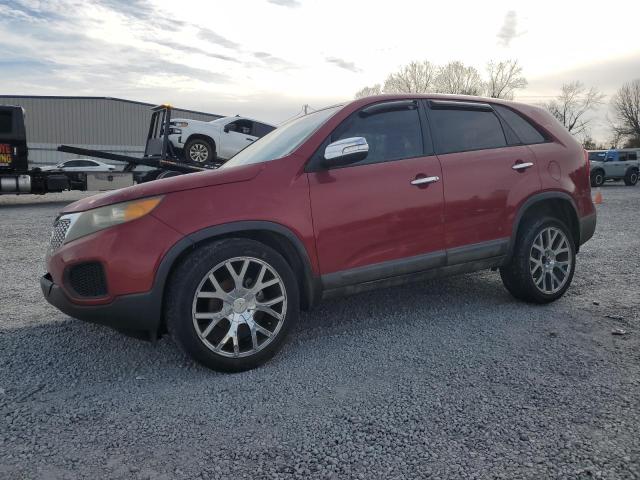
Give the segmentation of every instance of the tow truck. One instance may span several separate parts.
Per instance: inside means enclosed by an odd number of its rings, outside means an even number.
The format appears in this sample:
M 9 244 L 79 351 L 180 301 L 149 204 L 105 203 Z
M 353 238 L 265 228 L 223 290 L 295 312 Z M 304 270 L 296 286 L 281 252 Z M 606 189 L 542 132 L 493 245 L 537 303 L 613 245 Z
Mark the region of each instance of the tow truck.
M 143 182 L 171 176 L 218 168 L 221 164 L 217 163 L 202 165 L 183 160 L 175 151 L 169 139 L 172 108 L 168 105 L 161 105 L 153 108 L 143 157 L 136 157 L 66 145 L 60 145 L 57 151 L 84 156 L 106 159 L 126 163 L 122 171 L 108 173 L 45 171 L 37 167 L 30 168 L 28 158 L 27 134 L 24 121 L 26 112 L 19 106 L 0 106 L 0 194 L 43 194 L 68 190 L 110 190 L 134 184 L 134 169 L 141 165 L 150 167 L 150 171 L 135 177 L 136 181 Z

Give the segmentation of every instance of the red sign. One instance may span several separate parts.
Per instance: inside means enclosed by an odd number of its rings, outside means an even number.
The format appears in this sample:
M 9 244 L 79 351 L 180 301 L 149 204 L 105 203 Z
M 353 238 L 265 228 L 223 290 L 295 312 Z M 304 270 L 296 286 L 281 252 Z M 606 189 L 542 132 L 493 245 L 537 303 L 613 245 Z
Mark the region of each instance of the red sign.
M 7 144 L 0 144 L 0 165 L 3 164 L 9 165 L 12 161 L 12 149 L 11 145 Z

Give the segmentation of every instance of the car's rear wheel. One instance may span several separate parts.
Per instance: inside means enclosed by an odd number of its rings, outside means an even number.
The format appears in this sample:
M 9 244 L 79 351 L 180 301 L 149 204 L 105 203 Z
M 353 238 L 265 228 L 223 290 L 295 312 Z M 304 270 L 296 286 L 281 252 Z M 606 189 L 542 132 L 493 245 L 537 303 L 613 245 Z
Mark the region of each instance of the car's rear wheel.
M 601 170 L 594 170 L 596 171 L 592 172 L 590 177 L 591 179 L 591 186 L 594 187 L 599 187 L 603 185 L 605 180 L 605 176 L 603 171 Z
M 575 245 L 570 232 L 564 223 L 556 219 L 547 217 L 547 218 L 528 220 L 519 233 L 512 257 L 507 265 L 500 268 L 501 277 L 504 285 L 509 292 L 518 299 L 534 303 L 549 303 L 561 297 L 567 290 L 572 280 L 575 269 Z
M 625 185 L 630 186 L 635 186 L 638 182 L 638 170 L 632 168 L 627 171 L 624 178 Z
M 214 370 L 230 372 L 247 370 L 265 363 L 279 350 L 286 336 L 299 316 L 298 286 L 291 268 L 283 257 L 270 247 L 250 239 L 225 239 L 202 246 L 186 257 L 173 273 L 168 289 L 165 307 L 167 326 L 171 335 L 182 349 L 200 363 Z
M 215 148 L 211 141 L 203 138 L 193 138 L 188 140 L 184 147 L 183 153 L 184 151 L 185 160 L 196 163 L 211 163 L 216 161 L 216 153 Z

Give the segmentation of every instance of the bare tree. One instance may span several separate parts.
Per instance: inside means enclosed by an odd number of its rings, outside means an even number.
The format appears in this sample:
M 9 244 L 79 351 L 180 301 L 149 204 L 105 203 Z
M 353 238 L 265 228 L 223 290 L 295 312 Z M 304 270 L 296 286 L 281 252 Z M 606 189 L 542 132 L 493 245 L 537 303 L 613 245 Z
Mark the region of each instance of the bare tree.
M 401 68 L 398 72 L 390 74 L 385 81 L 383 89 L 384 93 L 424 93 L 433 92 L 436 73 L 436 67 L 428 61 L 420 62 L 413 62 Z
M 439 93 L 457 94 L 474 95 L 481 95 L 484 89 L 484 85 L 478 71 L 473 67 L 467 67 L 461 62 L 455 61 L 449 63 L 440 69 L 439 73 L 436 79 L 436 91 Z
M 603 102 L 605 96 L 595 87 L 587 88 L 582 82 L 578 81 L 562 84 L 561 94 L 555 99 L 543 105 L 545 108 L 556 117 L 557 120 L 563 124 L 568 131 L 575 135 L 586 133 L 588 127 L 592 120 L 588 114 L 595 108 Z
M 612 129 L 622 137 L 630 137 L 629 140 L 640 138 L 640 79 L 636 79 L 631 82 L 626 83 L 620 88 L 612 98 L 611 104 L 613 108 L 615 119 Z
M 487 66 L 488 79 L 486 83 L 487 91 L 487 96 L 494 98 L 513 99 L 515 90 L 525 88 L 529 82 L 522 76 L 522 69 L 517 60 L 508 60 L 499 62 L 490 61 Z
M 356 92 L 355 97 L 356 99 L 365 97 L 369 96 L 380 95 L 382 92 L 382 88 L 380 84 L 376 84 L 371 87 L 365 87 L 360 90 Z

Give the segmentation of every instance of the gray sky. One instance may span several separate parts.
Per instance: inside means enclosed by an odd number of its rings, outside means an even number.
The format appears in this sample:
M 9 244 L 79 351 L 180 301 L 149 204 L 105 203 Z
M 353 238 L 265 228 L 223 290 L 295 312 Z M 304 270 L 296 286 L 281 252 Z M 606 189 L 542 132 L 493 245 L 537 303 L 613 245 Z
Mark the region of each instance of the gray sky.
M 557 93 L 562 83 L 578 79 L 611 95 L 623 82 L 640 77 L 640 42 L 635 24 L 622 28 L 624 18 L 640 18 L 640 2 L 612 0 L 592 4 L 578 1 L 481 1 L 433 2 L 398 0 L 391 2 L 328 0 L 255 0 L 233 1 L 143 0 L 0 0 L 0 92 L 9 94 L 116 96 L 153 103 L 169 102 L 183 107 L 223 114 L 243 114 L 278 123 L 296 114 L 305 102 L 316 108 L 350 99 L 363 86 L 383 81 L 388 73 L 411 61 L 427 59 L 439 64 L 458 59 L 483 71 L 488 60 L 518 59 L 530 84 L 517 99 L 535 104 Z M 606 107 L 601 108 L 593 132 L 595 137 L 606 138 Z

